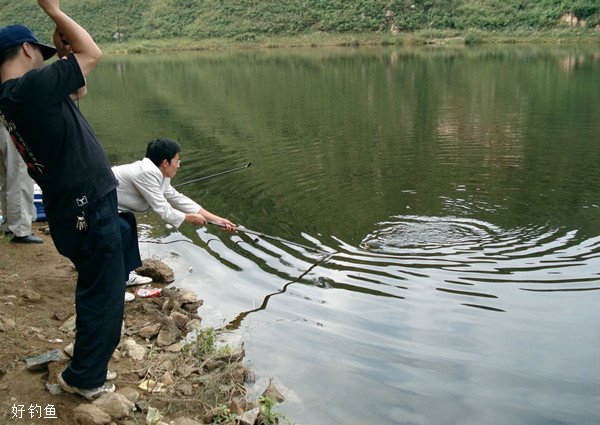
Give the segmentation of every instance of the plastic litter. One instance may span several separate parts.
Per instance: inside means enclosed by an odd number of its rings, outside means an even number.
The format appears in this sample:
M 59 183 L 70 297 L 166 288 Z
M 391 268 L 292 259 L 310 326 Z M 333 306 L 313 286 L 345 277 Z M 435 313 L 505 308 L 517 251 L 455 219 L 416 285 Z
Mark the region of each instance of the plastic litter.
M 155 297 L 159 297 L 161 294 L 162 289 L 154 288 L 138 288 L 135 290 L 135 294 L 140 297 L 145 298 Z
M 150 393 L 157 393 L 165 391 L 164 386 L 164 384 L 153 380 L 147 379 L 141 382 L 138 386 L 138 388 Z
M 149 406 L 148 411 L 146 418 L 146 425 L 159 425 L 163 423 L 162 420 L 163 418 L 158 409 Z

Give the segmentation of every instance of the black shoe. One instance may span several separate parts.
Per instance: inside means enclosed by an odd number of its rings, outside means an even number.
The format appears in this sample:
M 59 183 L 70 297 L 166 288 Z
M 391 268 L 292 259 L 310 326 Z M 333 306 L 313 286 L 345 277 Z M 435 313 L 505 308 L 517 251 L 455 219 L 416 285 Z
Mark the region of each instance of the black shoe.
M 39 237 L 32 234 L 31 235 L 23 236 L 14 236 L 11 240 L 11 242 L 18 243 L 32 244 L 33 243 L 43 243 L 43 239 Z

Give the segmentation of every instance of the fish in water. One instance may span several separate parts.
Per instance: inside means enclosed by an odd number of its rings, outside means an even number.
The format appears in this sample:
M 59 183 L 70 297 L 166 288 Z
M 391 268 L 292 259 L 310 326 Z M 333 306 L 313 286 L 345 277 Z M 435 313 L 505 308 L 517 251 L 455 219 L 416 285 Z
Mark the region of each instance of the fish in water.
M 380 242 L 373 240 L 369 241 L 366 241 L 361 244 L 361 247 L 367 250 L 378 249 L 382 248 L 383 246 L 384 245 Z

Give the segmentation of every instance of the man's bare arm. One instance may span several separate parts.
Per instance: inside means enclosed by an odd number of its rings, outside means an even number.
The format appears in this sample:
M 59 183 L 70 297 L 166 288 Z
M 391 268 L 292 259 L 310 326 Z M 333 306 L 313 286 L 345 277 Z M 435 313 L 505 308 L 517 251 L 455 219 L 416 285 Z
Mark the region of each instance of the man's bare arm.
M 102 52 L 87 31 L 61 10 L 59 0 L 38 0 L 38 3 L 44 11 L 54 22 L 63 40 L 67 40 L 70 47 L 76 58 L 84 77 L 88 75 L 95 67 L 102 56 Z

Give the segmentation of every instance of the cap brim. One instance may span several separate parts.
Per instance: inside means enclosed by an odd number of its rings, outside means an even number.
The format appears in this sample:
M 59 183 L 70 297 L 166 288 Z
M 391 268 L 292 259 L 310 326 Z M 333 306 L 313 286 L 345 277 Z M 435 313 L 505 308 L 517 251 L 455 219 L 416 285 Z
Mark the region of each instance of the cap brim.
M 40 47 L 43 57 L 44 61 L 49 59 L 55 55 L 57 51 L 57 49 L 56 48 L 45 44 L 37 43 L 35 44 Z

